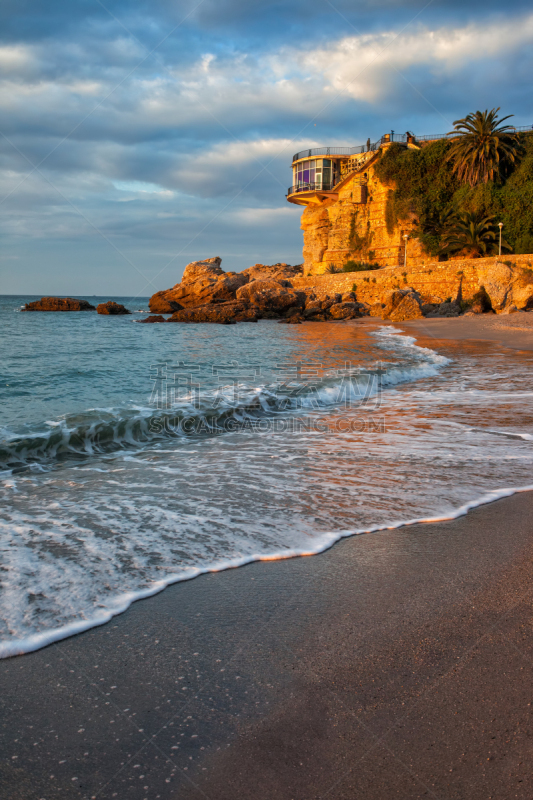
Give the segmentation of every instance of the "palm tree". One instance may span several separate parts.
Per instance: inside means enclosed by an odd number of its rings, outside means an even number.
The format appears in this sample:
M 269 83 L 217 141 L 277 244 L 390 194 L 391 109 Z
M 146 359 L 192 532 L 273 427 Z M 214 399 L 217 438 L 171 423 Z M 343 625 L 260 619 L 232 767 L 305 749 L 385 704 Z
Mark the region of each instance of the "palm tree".
M 453 170 L 460 180 L 474 186 L 482 182 L 494 181 L 499 175 L 503 165 L 514 164 L 522 149 L 515 127 L 501 124 L 513 115 L 499 119 L 497 115 L 499 107 L 488 111 L 471 113 L 462 119 L 454 121 L 454 130 L 447 135 L 458 134 L 446 159 L 454 162 Z
M 459 253 L 472 258 L 488 256 L 498 251 L 498 235 L 493 216 L 483 217 L 471 212 L 467 212 L 457 216 L 443 236 L 443 244 L 440 251 L 443 254 L 451 255 Z M 502 238 L 502 250 L 510 250 L 512 249 Z

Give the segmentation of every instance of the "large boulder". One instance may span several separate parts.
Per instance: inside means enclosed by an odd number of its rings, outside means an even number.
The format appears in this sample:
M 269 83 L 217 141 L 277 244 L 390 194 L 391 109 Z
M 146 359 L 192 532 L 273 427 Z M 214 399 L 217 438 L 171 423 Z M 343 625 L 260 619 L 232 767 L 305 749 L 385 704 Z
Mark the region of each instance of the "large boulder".
M 530 268 L 519 268 L 515 270 L 515 279 L 512 286 L 511 298 L 507 298 L 520 310 L 526 310 L 528 311 L 533 309 L 533 270 Z
M 407 292 L 406 290 L 395 289 L 388 292 L 382 299 L 382 304 L 381 315 L 383 319 L 387 319 L 393 311 L 399 304 Z
M 163 290 L 156 293 L 149 299 L 149 309 L 155 314 L 159 314 L 172 313 L 184 307 L 179 304 L 167 298 L 172 289 L 169 290 Z
M 420 295 L 411 288 L 392 290 L 384 299 L 384 304 L 381 315 L 383 319 L 400 322 L 423 317 L 421 305 Z
M 87 301 L 70 298 L 44 297 L 41 300 L 32 302 L 26 304 L 22 311 L 37 311 L 58 312 L 95 310 L 95 307 Z
M 130 314 L 131 312 L 122 305 L 117 303 L 113 301 L 108 301 L 108 302 L 97 305 L 96 309 L 98 314 L 107 315 L 121 315 Z
M 182 281 L 170 289 L 158 292 L 151 297 L 149 303 L 150 310 L 155 313 L 170 313 L 186 308 L 193 308 L 201 305 L 223 303 L 235 300 L 237 289 L 248 282 L 248 277 L 240 273 L 225 273 L 220 266 L 221 260 L 218 256 L 203 261 L 191 262 L 185 269 Z
M 485 290 L 490 298 L 493 309 L 498 312 L 504 308 L 511 290 L 511 283 L 514 276 L 511 268 L 505 264 L 497 261 L 491 264 L 485 264 L 478 268 L 478 278 L 480 286 L 484 286 Z
M 193 308 L 183 309 L 174 313 L 166 322 L 235 324 L 237 322 L 257 322 L 258 318 L 257 310 L 258 309 L 244 302 L 232 301 L 232 302 L 213 304 L 207 304 Z
M 203 260 L 189 263 L 185 268 L 181 283 L 194 283 L 200 280 L 216 280 L 225 274 L 220 265 L 222 260 L 219 256 Z
M 440 304 L 427 314 L 427 318 L 458 317 L 461 313 L 461 307 L 455 302 L 451 301 L 447 301 Z
M 385 308 L 385 304 L 381 302 L 377 302 L 369 304 L 368 310 L 369 316 L 374 317 L 382 317 Z
M 389 316 L 389 320 L 399 322 L 422 318 L 423 316 L 419 298 L 417 294 L 412 291 L 404 296 Z
M 256 264 L 240 273 L 248 278 L 249 282 L 260 280 L 290 280 L 303 274 L 303 265 L 291 266 L 285 263 L 280 263 L 273 265 Z
M 364 307 L 361 303 L 346 301 L 347 302 L 342 302 L 332 305 L 329 309 L 329 313 L 332 318 L 338 320 L 358 318 L 362 316 L 362 310 Z
M 249 304 L 253 304 L 263 317 L 278 316 L 293 307 L 303 308 L 305 301 L 305 293 L 292 291 L 286 281 L 256 280 L 240 287 L 236 293 L 237 300 Z

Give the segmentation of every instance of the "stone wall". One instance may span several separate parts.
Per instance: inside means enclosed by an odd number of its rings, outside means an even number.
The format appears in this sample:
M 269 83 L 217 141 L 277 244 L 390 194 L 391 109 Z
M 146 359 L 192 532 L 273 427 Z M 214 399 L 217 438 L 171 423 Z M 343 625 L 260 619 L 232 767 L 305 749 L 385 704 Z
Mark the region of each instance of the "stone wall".
M 380 156 L 379 150 L 340 185 L 337 200 L 327 200 L 307 205 L 302 215 L 301 226 L 304 233 L 304 272 L 309 275 L 324 273 L 331 264 L 340 269 L 348 259 L 378 262 L 381 266 L 394 267 L 404 263 L 405 243 L 403 236 L 412 232 L 416 218 L 399 223 L 390 234 L 387 230 L 386 213 L 387 196 L 392 187 L 385 185 L 378 180 L 374 168 Z M 407 250 L 407 265 L 411 267 L 432 259 L 423 252 L 418 239 L 409 239 Z
M 513 255 L 500 258 L 469 259 L 429 263 L 425 265 L 389 268 L 356 273 L 324 274 L 292 278 L 291 283 L 295 289 L 315 294 L 319 299 L 337 292 L 342 293 L 351 291 L 355 283 L 358 301 L 371 304 L 384 301 L 385 296 L 393 289 L 411 287 L 419 292 L 424 303 L 441 303 L 449 299 L 470 300 L 482 285 L 487 289 L 495 310 L 501 311 L 513 301 L 523 308 L 529 297 L 533 297 L 533 255 Z

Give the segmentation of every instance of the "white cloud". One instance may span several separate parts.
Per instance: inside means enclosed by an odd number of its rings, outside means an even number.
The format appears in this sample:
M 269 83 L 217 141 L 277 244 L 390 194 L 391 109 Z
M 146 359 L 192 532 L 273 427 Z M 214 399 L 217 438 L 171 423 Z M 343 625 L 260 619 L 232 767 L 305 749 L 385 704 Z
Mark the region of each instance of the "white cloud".
M 459 28 L 447 26 L 431 29 L 420 26 L 413 32 L 408 30 L 398 35 L 393 31 L 372 35 L 348 36 L 323 48 L 316 48 L 300 56 L 303 70 L 323 82 L 325 92 L 336 91 L 369 103 L 381 102 L 390 92 L 397 82 L 398 72 L 406 71 L 412 67 L 424 67 L 434 76 L 455 78 L 468 65 L 503 57 L 533 44 L 533 15 L 528 15 L 519 20 L 515 19 L 507 24 L 495 23 L 478 23 Z M 293 60 L 297 60 L 299 53 L 288 54 Z

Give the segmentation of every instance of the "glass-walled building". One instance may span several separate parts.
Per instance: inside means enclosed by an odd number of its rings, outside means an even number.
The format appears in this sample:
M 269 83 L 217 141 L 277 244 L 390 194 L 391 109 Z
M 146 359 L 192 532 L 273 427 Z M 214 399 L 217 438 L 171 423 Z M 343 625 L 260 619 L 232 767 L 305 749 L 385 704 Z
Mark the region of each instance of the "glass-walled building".
M 309 185 L 313 188 L 327 190 L 331 188 L 337 181 L 338 166 L 335 161 L 328 159 L 310 159 L 297 162 L 293 167 L 293 187 L 302 188 Z

